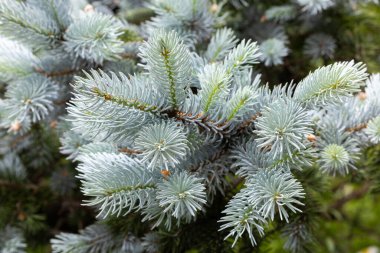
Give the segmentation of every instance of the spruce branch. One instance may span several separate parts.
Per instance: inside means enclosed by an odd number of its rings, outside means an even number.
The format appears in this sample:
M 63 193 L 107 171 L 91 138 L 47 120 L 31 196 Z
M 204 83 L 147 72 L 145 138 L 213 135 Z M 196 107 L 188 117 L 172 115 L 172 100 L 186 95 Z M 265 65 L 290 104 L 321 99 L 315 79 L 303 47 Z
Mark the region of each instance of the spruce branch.
M 149 87 L 153 82 L 143 76 L 133 76 L 129 78 L 122 74 L 118 77 L 113 72 L 110 76 L 102 72 L 91 71 L 91 74 L 86 73 L 87 78 L 78 78 L 74 88 L 77 92 L 72 100 L 68 110 L 70 116 L 76 119 L 73 123 L 74 127 L 84 130 L 83 134 L 91 138 L 95 137 L 100 141 L 111 138 L 113 140 L 121 143 L 126 141 L 126 137 L 134 138 L 139 130 L 140 127 L 151 122 L 156 117 L 155 113 L 160 110 L 167 108 L 165 101 L 159 100 L 160 94 L 156 89 Z M 146 91 L 151 88 L 150 92 Z
M 174 31 L 166 32 L 163 30 L 157 30 L 148 41 L 144 43 L 140 50 L 139 56 L 146 61 L 144 67 L 149 73 L 151 78 L 157 82 L 157 86 L 159 90 L 165 97 L 170 102 L 171 108 L 175 110 L 179 108 L 185 97 L 190 84 L 190 79 L 192 75 L 193 69 L 191 60 L 192 58 L 188 49 L 181 41 L 178 35 Z
M 298 84 L 294 92 L 294 98 L 299 101 L 309 104 L 324 104 L 338 101 L 344 97 L 354 92 L 357 92 L 367 77 L 366 66 L 360 62 L 355 64 L 352 60 L 351 62 L 340 62 L 320 68 L 311 73 Z
M 233 49 L 231 50 L 224 60 L 224 63 L 227 69 L 227 73 L 229 74 L 235 71 L 241 70 L 250 65 L 257 64 L 260 56 L 259 47 L 258 47 L 256 42 L 252 42 L 251 40 L 246 40 L 248 41 L 243 40 Z
M 364 132 L 368 135 L 372 143 L 376 144 L 380 142 L 380 116 L 379 116 L 369 121 L 368 125 L 365 126 L 366 128 Z
M 283 58 L 287 56 L 289 52 L 289 50 L 286 45 L 287 41 L 283 39 L 275 38 L 271 38 L 264 41 L 260 44 L 260 50 L 261 54 L 260 58 L 262 62 L 263 62 L 265 66 L 274 66 L 278 65 L 283 64 Z
M 240 122 L 245 120 L 248 116 L 249 117 L 253 118 L 252 111 L 257 102 L 256 103 L 257 94 L 253 86 L 245 86 L 241 88 L 238 88 L 235 92 L 227 102 L 226 109 L 227 112 L 226 119 L 227 122 L 235 121 L 242 126 Z M 243 124 L 247 123 L 245 121 Z
M 110 230 L 107 226 L 100 224 L 95 224 L 85 228 L 84 230 L 81 230 L 79 234 L 65 233 L 61 233 L 51 240 L 52 248 L 52 253 L 69 253 L 73 252 L 84 253 L 94 253 L 96 252 L 103 253 L 120 250 L 122 247 L 123 241 L 123 237 L 120 235 L 116 235 L 110 231 Z
M 13 227 L 8 226 L 0 230 L 0 247 L 2 251 L 2 252 L 7 253 L 14 253 L 12 252 L 22 253 L 26 252 L 26 249 L 27 245 L 26 245 L 24 236 L 22 235 L 22 231 L 20 231 L 20 229 Z
M 136 148 L 143 151 L 140 155 L 142 163 L 148 163 L 148 168 L 164 168 L 168 170 L 175 167 L 175 165 L 179 163 L 182 158 L 187 155 L 189 148 L 185 129 L 181 127 L 178 123 L 172 122 L 164 122 L 162 123 L 145 126 L 139 133 L 135 141 L 136 143 Z
M 225 28 L 221 29 L 218 29 L 213 37 L 212 37 L 210 42 L 205 53 L 205 58 L 210 62 L 214 62 L 222 60 L 228 53 L 230 51 L 234 48 L 237 43 L 238 42 L 234 33 L 231 29 Z
M 200 95 L 201 99 L 201 103 L 203 108 L 203 112 L 206 113 L 216 104 L 220 103 L 221 101 L 225 100 L 229 92 L 229 85 L 231 76 L 226 73 L 227 72 L 224 66 L 220 64 L 212 64 L 210 65 L 206 65 L 203 70 L 199 75 L 199 79 L 201 87 Z
M 92 198 L 86 201 L 86 205 L 97 206 L 100 211 L 98 216 L 105 217 L 112 215 L 124 215 L 134 210 L 138 210 L 149 205 L 152 200 L 152 195 L 156 187 L 153 180 L 152 174 L 142 167 L 139 162 L 122 154 L 116 154 L 99 153 L 87 155 L 81 158 L 82 163 L 78 167 L 79 177 L 83 185 L 82 190 L 85 196 Z M 111 163 L 106 162 L 111 160 Z
M 273 221 L 275 213 L 279 214 L 281 220 L 285 219 L 288 223 L 289 219 L 288 209 L 295 213 L 298 212 L 302 212 L 298 206 L 305 205 L 299 200 L 303 198 L 305 194 L 301 185 L 297 180 L 293 178 L 292 174 L 288 172 L 283 172 L 280 170 L 260 170 L 257 174 L 250 178 L 247 184 L 247 190 L 249 193 L 247 200 L 252 204 L 250 205 L 257 207 L 257 211 L 265 218 L 269 218 Z
M 264 236 L 264 226 L 266 223 L 266 221 L 248 201 L 248 193 L 245 191 L 238 193 L 231 199 L 227 205 L 225 210 L 221 211 L 226 215 L 221 218 L 219 222 L 223 223 L 220 228 L 220 230 L 230 229 L 230 231 L 226 238 L 230 237 L 234 237 L 234 241 L 232 247 L 236 244 L 237 240 L 242 237 L 245 232 L 247 232 L 252 245 L 256 245 L 256 240 L 254 234 L 254 229 L 257 230 L 260 236 Z
M 5 95 L 7 99 L 4 99 L 3 113 L 6 118 L 1 125 L 8 126 L 17 121 L 21 123 L 25 122 L 29 125 L 29 121 L 34 123 L 43 119 L 53 110 L 53 102 L 58 96 L 58 84 L 47 78 L 37 74 L 34 74 L 13 83 L 8 89 Z
M 316 142 L 320 150 L 321 150 L 318 161 L 320 165 L 321 170 L 326 173 L 329 173 L 333 175 L 339 174 L 344 175 L 348 173 L 350 169 L 356 169 L 354 164 L 358 157 L 358 153 L 360 153 L 360 150 L 358 146 L 358 141 L 349 134 L 341 129 L 336 129 L 327 126 L 326 130 L 321 132 L 320 139 Z
M 367 76 L 362 63 L 342 62 L 320 68 L 310 74 L 296 86 L 291 83 L 277 86 L 260 85 L 260 75 L 251 70 L 261 57 L 272 65 L 281 62 L 287 53 L 285 33 L 283 27 L 277 26 L 266 34 L 279 33 L 261 39 L 261 50 L 255 42 L 243 41 L 238 44 L 235 36 L 230 29 L 217 30 L 208 46 L 196 44 L 210 37 L 212 28 L 204 22 L 210 13 L 202 11 L 208 6 L 205 1 L 153 1 L 151 7 L 158 14 L 143 26 L 149 39 L 138 50 L 144 72 L 130 76 L 109 71 L 121 67 L 107 66 L 104 71 L 91 71 L 75 79 L 74 94 L 68 109 L 74 134 L 62 140 L 68 154 L 79 162 L 78 170 L 83 192 L 88 199 L 86 204 L 98 208 L 100 218 L 124 215 L 138 210 L 153 228 L 161 226 L 169 229 L 195 220 L 199 211 L 215 200 L 218 192 L 225 194 L 227 189 L 237 189 L 245 182 L 244 187 L 231 199 L 223 213 L 221 229 L 228 229 L 228 237 L 234 237 L 234 246 L 246 231 L 253 245 L 257 243 L 257 237 L 264 235 L 264 226 L 270 221 L 279 224 L 289 223 L 288 229 L 296 228 L 296 233 L 285 232 L 291 237 L 288 246 L 296 245 L 303 234 L 302 227 L 295 223 L 293 218 L 303 211 L 306 188 L 292 174 L 296 169 L 300 176 L 303 168 L 319 164 L 323 172 L 344 174 L 353 167 L 359 148 L 357 141 L 372 136 L 378 114 L 378 90 L 371 82 L 366 89 L 366 98 L 361 100 L 350 96 L 360 89 Z M 273 10 L 273 19 L 292 19 L 292 8 Z M 142 241 L 131 239 L 124 243 L 128 249 Z M 77 147 L 73 145 L 75 138 L 85 141 Z M 348 108 L 356 108 L 352 116 Z M 125 55 L 134 54 L 126 49 Z M 238 176 L 233 179 L 229 177 L 234 173 Z M 196 31 L 197 27 L 208 29 Z
M 16 182 L 23 181 L 26 177 L 26 169 L 18 155 L 15 153 L 9 153 L 4 155 L 0 161 L 0 178 L 8 180 L 10 182 Z M 7 182 L 2 182 L 4 183 L 0 183 L 0 185 L 6 185 Z
M 197 211 L 202 209 L 202 207 L 206 202 L 206 198 L 205 187 L 201 182 L 202 180 L 184 172 L 180 172 L 180 173 L 170 176 L 168 180 L 165 181 L 158 185 L 157 200 L 159 200 L 159 205 L 164 208 L 164 212 L 168 212 L 172 214 L 176 219 L 180 219 L 184 217 L 185 220 L 188 220 L 195 216 Z
M 301 6 L 303 11 L 308 13 L 311 15 L 315 15 L 328 8 L 332 7 L 335 3 L 333 0 L 297 0 L 297 3 Z
M 40 65 L 40 60 L 34 55 L 30 49 L 20 44 L 10 40 L 1 37 L 0 42 L 0 78 L 5 82 L 17 79 L 17 78 L 24 77 L 34 72 L 34 67 Z
M 202 42 L 210 38 L 214 26 L 217 18 L 209 10 L 210 2 L 206 0 L 184 0 L 180 2 L 173 0 L 167 0 L 165 1 L 153 1 L 148 6 L 157 14 L 151 20 L 147 22 L 147 29 L 149 34 L 152 35 L 156 29 L 164 29 L 168 31 L 173 30 L 186 40 L 186 44 L 193 46 L 196 43 Z
M 56 42 L 61 36 L 60 30 L 58 25 L 56 22 L 52 22 L 46 11 L 45 11 L 37 6 L 27 3 L 9 0 L 5 0 L 0 3 L 0 30 L 1 34 L 11 39 L 25 43 L 37 48 L 45 47 Z
M 286 241 L 284 245 L 284 248 L 289 250 L 293 252 L 302 252 L 306 250 L 306 245 L 313 242 L 313 237 L 311 229 L 311 222 L 306 218 L 302 216 L 298 216 L 290 223 L 286 224 L 282 229 L 282 237 L 286 237 Z
M 104 60 L 110 60 L 119 58 L 119 54 L 123 52 L 122 44 L 123 44 L 119 37 L 122 33 L 122 24 L 111 16 L 109 16 L 98 14 L 97 15 L 89 14 L 84 16 L 78 21 L 73 23 L 69 26 L 65 35 L 65 50 L 76 57 L 80 57 L 87 60 L 102 64 Z
M 331 36 L 326 34 L 321 33 L 317 33 L 312 35 L 306 39 L 304 49 L 304 54 L 305 54 L 314 59 L 316 59 L 319 57 L 323 57 L 332 58 L 334 54 L 336 47 L 336 43 L 335 39 Z
M 294 148 L 298 150 L 306 148 L 303 141 L 307 135 L 312 133 L 311 122 L 305 109 L 299 103 L 289 100 L 279 100 L 267 106 L 262 112 L 262 116 L 258 118 L 255 132 L 258 136 L 257 140 L 259 143 L 259 147 L 265 147 L 270 145 L 270 153 L 276 158 L 280 158 L 287 154 L 292 157 L 292 149 Z
M 271 7 L 265 11 L 265 18 L 268 20 L 272 20 L 281 23 L 291 20 L 296 17 L 297 13 L 297 10 L 295 6 L 290 4 L 283 4 L 285 5 L 273 6 Z

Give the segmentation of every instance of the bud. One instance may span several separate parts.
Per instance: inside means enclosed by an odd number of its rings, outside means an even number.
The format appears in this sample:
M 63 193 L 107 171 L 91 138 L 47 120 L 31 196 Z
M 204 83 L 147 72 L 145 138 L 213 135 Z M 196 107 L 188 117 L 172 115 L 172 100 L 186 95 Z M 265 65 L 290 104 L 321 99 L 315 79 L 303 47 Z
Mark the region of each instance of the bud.
M 25 221 L 27 217 L 28 216 L 24 213 L 26 212 L 21 211 L 19 212 L 17 217 L 19 221 Z
M 307 136 L 307 140 L 311 142 L 316 142 L 316 136 L 314 134 L 310 134 L 308 135 Z
M 88 4 L 84 7 L 84 12 L 89 13 L 91 13 L 95 11 L 94 7 L 92 6 L 94 5 Z
M 17 120 L 13 122 L 12 121 L 10 128 L 11 131 L 14 132 L 18 132 L 21 128 L 22 127 L 21 123 Z
M 359 100 L 363 101 L 367 98 L 367 94 L 364 92 L 359 92 L 357 96 Z
M 161 170 L 161 174 L 165 177 L 163 178 L 168 178 L 166 177 L 170 176 L 170 171 L 168 170 Z
M 219 6 L 215 3 L 213 3 L 210 8 L 210 10 L 212 13 L 216 13 L 219 9 Z
M 31 99 L 27 99 L 22 102 L 25 102 L 23 103 L 27 105 L 32 103 L 32 100 Z
M 105 100 L 111 100 L 112 99 L 112 95 L 110 94 L 105 94 L 104 97 Z
M 56 128 L 58 124 L 57 120 L 54 120 L 50 122 L 50 127 L 54 129 Z
M 262 22 L 262 23 L 268 20 L 267 19 L 267 18 L 264 14 L 262 17 L 261 15 L 260 22 Z

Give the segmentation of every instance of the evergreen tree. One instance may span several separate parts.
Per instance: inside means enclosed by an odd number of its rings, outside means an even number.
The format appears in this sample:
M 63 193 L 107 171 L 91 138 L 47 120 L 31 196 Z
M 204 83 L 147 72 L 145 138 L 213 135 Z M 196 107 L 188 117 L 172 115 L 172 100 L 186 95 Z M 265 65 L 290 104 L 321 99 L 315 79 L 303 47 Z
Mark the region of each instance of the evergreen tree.
M 251 6 L 260 12 L 265 7 L 265 17 L 252 26 L 257 29 L 253 38 L 239 39 L 233 30 L 224 26 L 232 20 L 223 11 L 229 8 L 248 8 L 250 1 L 164 0 L 140 1 L 4 0 L 0 2 L 0 187 L 1 206 L 0 215 L 0 252 L 26 252 L 26 248 L 39 246 L 38 240 L 49 240 L 53 253 L 162 252 L 182 252 L 194 248 L 201 252 L 244 252 L 250 249 L 265 250 L 266 244 L 275 241 L 272 236 L 283 237 L 281 247 L 292 252 L 307 252 L 315 241 L 319 219 L 330 215 L 319 201 L 330 190 L 328 182 L 332 177 L 356 176 L 361 188 L 358 194 L 365 194 L 380 181 L 378 170 L 362 164 L 360 158 L 380 142 L 380 74 L 368 74 L 366 64 L 354 59 L 333 61 L 337 45 L 334 37 L 323 33 L 310 34 L 301 50 L 308 59 L 331 59 L 295 82 L 289 78 L 285 84 L 265 84 L 260 69 L 266 77 L 271 66 L 283 64 L 294 51 L 288 49 L 292 38 L 285 29 L 295 20 L 310 29 L 324 23 L 314 19 L 323 13 L 345 7 L 344 11 L 359 15 L 354 2 L 297 0 L 281 5 L 259 4 Z M 340 209 L 347 199 L 334 203 L 331 209 Z M 370 0 L 360 10 L 379 4 Z

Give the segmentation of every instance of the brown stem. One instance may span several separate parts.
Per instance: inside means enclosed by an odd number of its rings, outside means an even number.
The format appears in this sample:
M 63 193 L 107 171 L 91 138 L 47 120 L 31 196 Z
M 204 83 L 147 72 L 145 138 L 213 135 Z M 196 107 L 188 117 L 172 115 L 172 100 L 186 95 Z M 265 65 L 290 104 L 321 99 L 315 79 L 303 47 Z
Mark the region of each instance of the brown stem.
M 346 131 L 347 131 L 351 133 L 359 131 L 366 128 L 367 127 L 367 123 L 363 123 L 361 124 L 360 124 L 354 127 L 346 129 Z
M 47 77 L 57 77 L 69 75 L 73 74 L 78 71 L 74 69 L 68 69 L 60 71 L 54 72 L 47 72 L 44 70 L 40 68 L 35 68 L 35 70 L 36 72 L 41 74 Z
M 27 184 L 15 182 L 12 182 L 0 180 L 0 187 L 5 187 L 19 189 L 24 188 L 34 190 L 38 190 L 40 186 L 39 185 L 31 184 Z
M 137 59 L 138 58 L 136 54 L 128 53 L 124 53 L 120 55 L 123 59 Z
M 366 182 L 359 188 L 353 191 L 349 194 L 339 199 L 334 203 L 331 205 L 330 209 L 335 209 L 339 210 L 342 209 L 345 204 L 350 201 L 355 199 L 359 199 L 362 197 L 369 191 L 370 187 L 370 183 L 368 182 Z
M 134 150 L 124 147 L 126 148 L 120 148 L 119 151 L 123 153 L 125 153 L 131 155 L 141 154 L 143 152 L 139 150 Z
M 209 119 L 209 117 L 203 117 L 205 116 L 201 113 L 195 115 L 179 111 L 175 111 L 175 115 L 174 116 L 177 120 L 186 121 L 192 121 L 188 119 L 199 119 L 202 123 L 203 124 L 207 126 L 212 126 L 214 125 L 219 128 L 222 128 L 228 122 L 224 122 L 221 124 L 215 125 L 215 121 Z M 195 122 L 196 124 L 196 121 Z
M 238 129 L 239 130 L 241 130 L 247 127 L 251 124 L 259 117 L 263 114 L 259 113 L 261 112 L 257 112 L 257 113 L 247 120 L 242 123 Z

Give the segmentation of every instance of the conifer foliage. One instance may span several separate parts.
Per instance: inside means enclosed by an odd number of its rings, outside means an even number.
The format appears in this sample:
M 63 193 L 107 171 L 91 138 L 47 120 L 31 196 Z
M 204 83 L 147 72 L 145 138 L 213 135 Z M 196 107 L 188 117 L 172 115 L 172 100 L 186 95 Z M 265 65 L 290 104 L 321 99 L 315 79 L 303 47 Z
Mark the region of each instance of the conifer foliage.
M 233 248 L 247 237 L 252 246 L 260 244 L 272 226 L 284 232 L 285 247 L 296 253 L 310 242 L 312 230 L 307 221 L 313 197 L 306 174 L 312 169 L 315 177 L 344 176 L 362 168 L 356 166 L 362 148 L 380 143 L 380 74 L 368 74 L 365 63 L 352 60 L 332 63 L 313 70 L 300 81 L 272 87 L 264 83 L 258 71 L 260 62 L 267 66 L 281 64 L 288 53 L 286 35 L 279 29 L 276 37 L 257 42 L 251 39 L 238 39 L 232 29 L 223 27 L 227 19 L 221 11 L 223 5 L 204 0 L 153 0 L 146 4 L 154 17 L 139 25 L 113 16 L 113 12 L 123 13 L 123 8 L 140 10 L 141 6 L 133 1 L 122 1 L 121 5 L 97 1 L 91 4 L 85 1 L 41 0 L 14 1 L 4 0 L 0 4 L 0 79 L 5 91 L 0 100 L 0 177 L 11 182 L 23 181 L 29 174 L 45 166 L 59 166 L 56 153 L 45 162 L 36 159 L 32 164 L 25 156 L 36 141 L 49 143 L 36 133 L 54 131 L 47 138 L 61 138 L 60 150 L 73 164 L 83 198 L 82 204 L 94 210 L 97 221 L 76 233 L 59 232 L 50 240 L 53 253 L 163 252 L 165 235 L 196 223 L 212 212 L 216 201 L 225 202 L 217 215 L 219 231 Z M 9 225 L 1 231 L 0 245 L 2 252 L 25 252 L 26 242 L 20 230 Z M 312 57 L 317 54 L 332 55 L 336 46 L 331 39 L 318 35 L 308 40 L 304 51 Z M 334 6 L 334 1 L 314 1 L 298 0 L 299 10 L 310 15 L 315 15 Z M 267 11 L 267 17 L 281 22 L 296 16 L 294 5 L 274 7 Z M 50 177 L 65 188 L 52 187 L 53 191 L 66 192 L 75 186 L 74 181 L 60 179 L 57 173 Z M 134 223 L 148 228 L 139 231 L 126 229 L 123 222 L 131 217 Z M 311 47 L 321 39 L 332 45 L 318 53 Z M 53 147 L 45 145 L 43 150 L 51 153 Z M 299 235 L 294 230 L 294 226 L 301 230 Z

